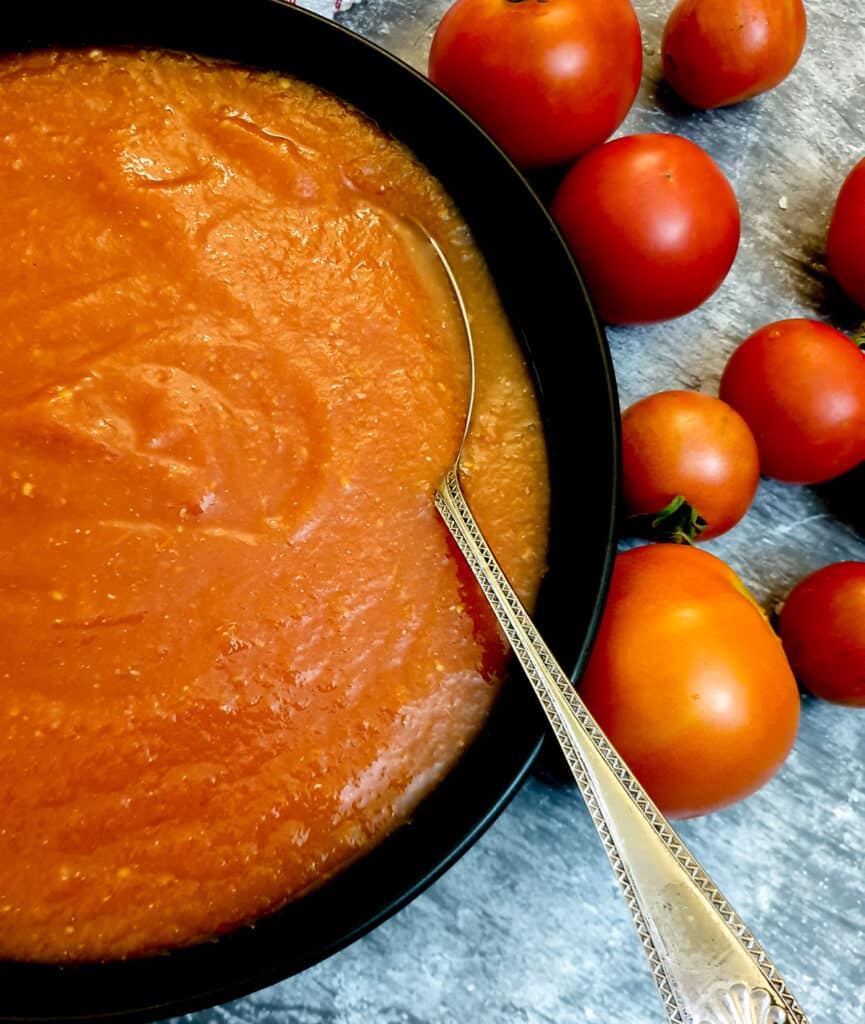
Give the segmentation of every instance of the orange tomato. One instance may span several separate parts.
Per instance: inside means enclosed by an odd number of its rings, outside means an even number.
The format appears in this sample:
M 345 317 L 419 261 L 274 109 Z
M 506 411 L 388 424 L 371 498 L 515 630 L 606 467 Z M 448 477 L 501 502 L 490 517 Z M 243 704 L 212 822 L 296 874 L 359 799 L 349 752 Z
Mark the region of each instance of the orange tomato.
M 771 89 L 787 77 L 799 59 L 805 42 L 807 27 L 806 11 L 802 0 L 681 0 L 672 12 L 665 28 L 662 45 L 664 74 L 673 89 L 692 106 L 707 109 L 738 103 Z
M 826 253 L 829 269 L 844 292 L 861 307 L 865 310 L 865 262 L 862 258 L 862 238 L 865 231 L 865 157 L 853 167 L 847 176 L 836 199 L 826 241 Z
M 779 631 L 791 665 L 802 685 L 812 693 L 830 702 L 865 707 L 865 562 L 846 561 L 826 566 L 803 579 L 788 596 L 779 618 Z
M 550 208 L 571 248 L 602 318 L 612 324 L 649 323 L 681 316 L 700 306 L 720 287 L 734 262 L 740 238 L 740 214 L 736 195 L 725 174 L 704 149 L 682 136 L 664 133 L 644 133 L 616 138 L 582 156 L 563 177 Z
M 793 744 L 799 721 L 799 692 L 779 639 L 733 570 L 715 556 L 697 548 L 674 545 L 648 545 L 618 555 L 603 620 L 579 690 L 590 711 L 661 810 L 670 817 L 683 818 L 703 814 L 734 803 L 758 789 L 780 768 Z
M 581 0 L 456 0 L 443 16 L 432 41 L 428 69 L 430 79 L 475 118 L 520 167 L 535 167 L 566 162 L 598 145 L 612 134 L 627 114 L 639 89 L 642 67 L 642 44 L 639 22 L 629 0 L 606 0 L 589 4 Z
M 708 539 L 727 531 L 743 517 L 753 501 L 759 482 L 760 471 L 757 445 L 747 424 L 731 406 L 713 396 L 684 390 L 672 390 L 648 396 L 629 407 L 622 416 L 622 459 L 623 499 L 629 515 L 653 518 L 654 536 L 665 539 L 691 541 Z M 676 498 L 683 498 L 689 507 L 684 524 L 675 516 L 662 515 Z M 706 525 L 701 529 L 692 522 L 697 515 Z
M 814 484 L 838 477 L 865 460 L 865 355 L 856 344 L 835 328 L 818 321 L 798 318 L 775 322 L 762 327 L 743 341 L 728 360 L 720 385 L 720 397 L 736 409 L 750 427 L 758 446 L 762 474 L 789 483 Z

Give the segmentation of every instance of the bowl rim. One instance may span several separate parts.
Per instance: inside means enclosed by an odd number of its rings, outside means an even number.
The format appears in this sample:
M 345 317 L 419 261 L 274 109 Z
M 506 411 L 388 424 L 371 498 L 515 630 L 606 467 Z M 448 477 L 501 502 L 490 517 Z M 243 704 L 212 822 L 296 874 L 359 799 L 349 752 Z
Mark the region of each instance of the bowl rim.
M 96 0 L 44 0 L 11 13 L 0 28 L 0 54 L 42 47 L 126 45 L 178 49 L 296 75 L 335 93 L 364 112 L 416 153 L 453 196 L 484 254 L 535 379 L 547 438 L 552 488 L 549 567 L 534 617 L 572 679 L 582 671 L 600 620 L 615 553 L 620 461 L 619 414 L 614 372 L 606 338 L 572 254 L 541 200 L 507 156 L 467 114 L 410 65 L 345 27 L 283 0 L 242 0 L 243 22 L 223 23 L 208 0 L 157 0 L 130 6 Z M 482 733 L 443 783 L 422 804 L 411 821 L 315 891 L 247 928 L 237 929 L 211 942 L 153 957 L 77 966 L 0 962 L 0 1022 L 152 1020 L 216 1005 L 295 974 L 347 946 L 415 898 L 464 853 L 499 815 L 526 778 L 546 733 L 534 696 L 518 673 L 512 673 Z M 518 244 L 530 242 L 544 267 L 517 263 L 518 245 L 500 252 L 503 228 L 497 202 L 508 210 Z M 591 428 L 590 444 L 581 447 L 578 480 L 569 468 L 576 455 L 554 435 L 572 422 L 577 441 Z M 580 329 L 579 349 L 555 351 L 555 336 L 570 328 L 569 312 Z M 589 515 L 594 547 L 572 537 L 574 521 Z M 546 309 L 537 311 L 516 289 L 536 288 Z M 305 928 L 317 938 L 299 948 L 290 948 L 290 936 Z M 474 163 L 460 172 L 460 160 L 470 151 Z M 412 866 L 395 880 L 394 865 Z M 552 338 L 552 346 L 541 346 L 534 335 Z M 426 123 L 412 128 L 422 107 Z M 587 376 L 593 389 L 578 387 Z

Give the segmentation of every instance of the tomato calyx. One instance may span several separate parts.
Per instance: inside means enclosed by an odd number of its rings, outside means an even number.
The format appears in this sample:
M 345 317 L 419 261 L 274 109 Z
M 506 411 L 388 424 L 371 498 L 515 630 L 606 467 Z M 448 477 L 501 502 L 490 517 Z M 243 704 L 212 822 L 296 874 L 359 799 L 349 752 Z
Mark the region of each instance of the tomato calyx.
M 677 495 L 665 508 L 655 513 L 640 514 L 629 516 L 627 520 L 631 527 L 631 532 L 647 539 L 669 543 L 693 545 L 706 528 L 708 524 L 695 507 L 691 505 L 683 495 Z
M 865 355 L 865 321 L 864 320 L 851 340 Z

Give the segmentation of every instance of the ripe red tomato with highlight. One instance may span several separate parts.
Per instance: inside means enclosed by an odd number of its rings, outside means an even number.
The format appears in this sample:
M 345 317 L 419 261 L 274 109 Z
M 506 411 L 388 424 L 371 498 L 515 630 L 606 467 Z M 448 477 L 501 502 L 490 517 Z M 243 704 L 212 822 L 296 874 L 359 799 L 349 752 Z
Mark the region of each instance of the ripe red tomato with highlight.
M 630 549 L 617 557 L 601 626 L 579 689 L 591 713 L 660 809 L 669 817 L 690 817 L 720 809 L 754 792 L 780 768 L 795 740 L 799 718 L 799 693 L 779 640 L 735 573 L 724 562 L 698 548 L 663 544 Z
M 803 687 L 825 700 L 841 704 L 865 707 L 865 563 L 849 561 L 826 566 L 802 580 L 788 596 L 779 617 L 779 631 L 792 668 Z
M 566 162 L 604 141 L 621 123 L 636 97 L 642 70 L 642 45 L 638 20 L 629 0 L 605 0 L 601 3 L 578 0 L 457 0 L 440 21 L 431 46 L 428 69 L 431 80 L 473 116 L 518 164 L 527 168 Z
M 682 316 L 703 303 L 722 283 L 735 259 L 740 233 L 740 215 L 735 193 L 720 168 L 703 149 L 681 136 L 666 134 L 641 134 L 614 139 L 582 157 L 565 176 L 553 200 L 552 211 L 572 249 L 603 319 L 614 324 L 646 323 Z
M 656 393 L 630 406 L 622 416 L 622 468 L 623 498 L 628 514 L 654 521 L 652 537 L 688 542 L 712 538 L 727 531 L 743 517 L 754 499 L 760 478 L 759 455 L 752 433 L 740 415 L 726 403 L 709 395 L 683 390 Z M 696 516 L 705 524 L 701 529 L 695 526 Z M 670 509 L 679 497 L 686 503 Z
M 664 75 L 674 90 L 693 107 L 709 109 L 738 103 L 771 89 L 787 77 L 797 63 L 805 43 L 807 27 L 806 11 L 802 0 L 680 0 L 670 15 L 663 34 L 662 47 Z
M 854 167 L 845 180 L 837 198 L 829 228 L 826 245 L 829 270 L 845 293 L 861 307 L 865 309 L 865 259 L 863 255 L 863 239 L 865 235 L 865 158 Z
M 760 454 L 761 470 L 766 475 L 786 482 L 807 484 L 825 481 L 843 474 L 865 460 L 865 354 L 846 335 L 820 322 L 804 319 L 790 319 L 766 325 L 744 341 L 729 359 L 721 381 L 720 397 L 738 411 L 752 429 Z

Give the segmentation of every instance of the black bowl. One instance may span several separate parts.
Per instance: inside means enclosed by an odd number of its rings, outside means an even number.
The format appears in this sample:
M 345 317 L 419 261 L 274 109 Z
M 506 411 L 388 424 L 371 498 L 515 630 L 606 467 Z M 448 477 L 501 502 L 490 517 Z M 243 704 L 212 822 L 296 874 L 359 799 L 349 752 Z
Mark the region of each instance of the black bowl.
M 535 618 L 562 664 L 576 676 L 584 663 L 601 611 L 613 555 L 618 457 L 618 416 L 613 375 L 605 339 L 570 253 L 539 200 L 503 154 L 477 126 L 423 77 L 383 51 L 338 26 L 278 0 L 238 0 L 232 5 L 205 0 L 148 0 L 139 3 L 84 0 L 30 0 L 0 22 L 0 50 L 7 52 L 46 46 L 100 46 L 128 44 L 182 50 L 282 71 L 315 83 L 354 104 L 410 147 L 444 184 L 463 212 L 486 259 L 532 369 L 540 398 L 549 454 L 553 498 L 548 570 Z M 152 958 L 69 967 L 0 962 L 0 1021 L 151 1020 L 223 1002 L 291 975 L 332 954 L 403 906 L 459 857 L 497 815 L 525 777 L 545 732 L 529 686 L 514 672 L 483 731 L 443 784 L 419 807 L 413 818 L 372 852 L 313 893 L 256 923 L 208 943 Z

